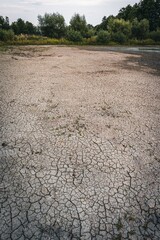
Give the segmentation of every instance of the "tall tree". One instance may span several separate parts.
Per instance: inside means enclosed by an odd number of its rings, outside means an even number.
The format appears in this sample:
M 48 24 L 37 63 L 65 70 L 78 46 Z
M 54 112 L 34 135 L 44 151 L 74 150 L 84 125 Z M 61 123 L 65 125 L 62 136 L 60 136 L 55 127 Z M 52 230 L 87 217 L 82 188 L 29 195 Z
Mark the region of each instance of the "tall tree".
M 10 29 L 9 18 L 7 17 L 4 18 L 3 16 L 0 16 L 0 29 L 9 30 Z
M 27 33 L 26 30 L 26 26 L 25 21 L 20 18 L 19 17 L 15 23 L 14 21 L 11 25 L 12 30 L 13 28 L 14 33 L 18 35 L 19 34 L 26 34 Z
M 110 19 L 108 24 L 108 28 L 109 32 L 113 34 L 113 33 L 117 33 L 121 32 L 122 33 L 128 37 L 130 36 L 131 32 L 131 25 L 129 21 L 125 21 L 124 19 L 120 19 L 116 18 L 114 19 Z
M 131 15 L 133 7 L 130 5 L 129 5 L 126 7 L 121 8 L 117 16 L 118 18 L 126 20 L 129 20 L 133 17 Z
M 121 9 L 120 10 L 117 16 L 118 18 L 122 18 L 125 20 L 129 20 L 133 21 L 133 19 L 137 18 L 137 20 L 141 20 L 146 19 L 149 21 L 150 29 L 152 31 L 158 29 L 156 28 L 160 28 L 160 0 L 141 0 L 138 4 L 134 4 L 133 6 L 128 5 L 128 6 Z
M 160 28 L 160 0 L 141 0 L 139 4 L 140 11 L 141 17 L 141 19 L 145 18 L 145 19 L 149 20 L 150 28 L 151 32 L 152 30 L 156 30 L 159 26 Z
M 105 15 L 102 19 L 102 22 L 98 25 L 95 27 L 97 33 L 101 30 L 107 31 L 108 29 L 108 24 L 110 20 L 110 19 L 114 19 L 116 18 L 112 15 L 111 15 L 107 17 Z
M 147 35 L 149 32 L 149 21 L 146 19 L 145 19 L 138 21 L 137 18 L 133 20 L 132 23 L 132 27 L 131 29 L 132 33 L 132 37 L 135 38 L 140 39 L 144 39 Z
M 27 21 L 26 20 L 25 26 L 26 24 L 26 33 L 31 35 L 36 34 L 36 28 L 31 22 Z
M 66 27 L 65 24 L 65 20 L 63 16 L 58 13 L 48 14 L 46 13 L 44 16 L 38 15 L 38 19 L 40 28 L 42 35 L 53 38 L 60 38 L 64 36 L 65 36 Z
M 73 15 L 70 21 L 70 28 L 74 30 L 75 31 L 76 31 L 80 32 L 83 37 L 85 37 L 85 34 L 86 36 L 88 30 L 87 25 L 87 23 L 84 15 L 82 16 L 81 16 L 78 14 L 74 14 L 74 17 Z
M 27 34 L 29 35 L 36 34 L 36 28 L 31 22 L 27 21 L 26 22 L 20 18 L 17 21 L 12 23 L 11 26 L 11 27 L 15 34 L 19 35 L 20 34 Z

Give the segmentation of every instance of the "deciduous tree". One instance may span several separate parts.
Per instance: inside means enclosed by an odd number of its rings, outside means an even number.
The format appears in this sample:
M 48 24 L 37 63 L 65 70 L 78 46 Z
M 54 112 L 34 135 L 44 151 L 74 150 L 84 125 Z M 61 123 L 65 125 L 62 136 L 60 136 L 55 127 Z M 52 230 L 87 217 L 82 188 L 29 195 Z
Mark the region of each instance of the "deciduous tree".
M 70 23 L 70 28 L 81 33 L 82 36 L 85 37 L 87 33 L 88 29 L 87 27 L 87 23 L 84 15 L 82 16 L 81 16 L 78 14 L 73 14 L 75 15 L 71 18 Z
M 60 38 L 65 36 L 66 28 L 65 24 L 65 20 L 63 16 L 58 13 L 48 14 L 47 13 L 43 16 L 39 15 L 38 17 L 39 25 L 42 35 L 53 38 Z

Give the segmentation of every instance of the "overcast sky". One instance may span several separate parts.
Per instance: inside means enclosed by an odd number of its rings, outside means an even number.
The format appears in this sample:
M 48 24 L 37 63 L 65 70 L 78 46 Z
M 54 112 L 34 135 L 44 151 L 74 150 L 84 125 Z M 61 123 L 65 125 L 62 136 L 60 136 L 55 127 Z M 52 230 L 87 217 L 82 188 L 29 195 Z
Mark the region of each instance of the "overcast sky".
M 77 0 L 79 1 L 73 0 L 0 0 L 0 16 L 9 16 L 10 22 L 15 21 L 19 18 L 30 21 L 35 24 L 37 24 L 37 15 L 39 14 L 43 15 L 45 12 L 50 13 L 57 12 L 63 15 L 68 24 L 72 14 L 77 13 L 84 14 L 88 23 L 95 25 L 100 23 L 103 17 L 103 16 L 116 15 L 121 8 L 126 6 L 130 3 L 132 5 L 139 2 L 135 0 Z

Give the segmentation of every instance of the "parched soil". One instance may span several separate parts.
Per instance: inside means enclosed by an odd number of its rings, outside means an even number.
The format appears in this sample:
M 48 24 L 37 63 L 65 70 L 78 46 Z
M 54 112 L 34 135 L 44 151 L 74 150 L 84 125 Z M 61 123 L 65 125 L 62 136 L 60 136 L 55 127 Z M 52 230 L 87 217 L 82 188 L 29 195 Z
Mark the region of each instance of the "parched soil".
M 108 51 L 107 52 L 81 49 L 74 47 L 40 46 L 10 47 L 6 52 L 0 53 L 0 187 L 0 240 L 30 240 L 91 240 L 159 240 L 160 233 L 160 76 L 156 62 L 160 59 L 159 55 L 121 53 Z

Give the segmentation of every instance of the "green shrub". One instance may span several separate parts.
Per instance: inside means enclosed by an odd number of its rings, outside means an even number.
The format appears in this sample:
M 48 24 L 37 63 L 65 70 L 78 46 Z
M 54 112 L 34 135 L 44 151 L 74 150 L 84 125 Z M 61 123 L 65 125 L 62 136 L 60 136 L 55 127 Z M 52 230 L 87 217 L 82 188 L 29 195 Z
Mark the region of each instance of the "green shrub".
M 0 30 L 0 41 L 4 41 L 4 40 L 5 36 L 4 38 L 5 34 L 5 31 L 1 29 Z
M 14 41 L 7 42 L 11 45 L 60 45 L 64 44 L 62 45 L 68 45 L 72 43 L 67 40 L 63 38 L 59 39 L 50 38 L 44 37 L 38 37 L 37 39 L 35 38 L 31 39 L 32 37 L 30 36 L 25 35 L 25 38 L 24 38 L 19 35 L 18 37 L 17 35 Z
M 139 40 L 135 39 L 131 39 L 129 42 L 130 45 L 140 45 L 142 46 L 145 45 L 143 46 L 148 45 L 156 45 L 156 42 L 151 39 Z
M 146 39 L 142 41 L 142 44 L 147 45 L 154 45 L 155 43 L 155 41 L 151 39 Z
M 28 39 L 28 35 L 22 34 L 18 35 L 16 35 L 15 38 L 15 40 L 19 41 L 23 41 Z
M 113 34 L 118 33 L 120 32 L 124 34 L 124 35 L 129 37 L 131 34 L 131 23 L 128 21 L 123 20 L 125 19 L 111 18 L 110 18 L 108 22 L 108 27 L 107 27 L 109 32 Z
M 85 37 L 86 38 L 90 38 L 94 36 L 95 36 L 95 30 L 94 29 L 90 29 L 86 32 Z
M 97 43 L 102 44 L 108 44 L 111 38 L 110 35 L 111 34 L 107 31 L 102 30 L 98 32 L 97 37 Z
M 83 38 L 82 37 L 81 33 L 78 31 L 72 30 L 74 29 L 69 29 L 67 32 L 67 39 L 70 41 L 77 42 L 81 42 Z
M 143 19 L 140 21 L 136 20 L 138 19 L 136 17 L 132 22 L 132 29 L 131 27 L 132 33 L 132 38 L 136 38 L 140 40 L 145 39 L 146 39 L 149 32 L 149 21 L 147 19 Z
M 15 40 L 14 39 L 15 36 L 13 31 L 11 30 L 4 30 L 0 29 L 0 41 L 5 41 L 3 42 Z
M 84 39 L 83 43 L 87 45 L 96 45 L 97 41 L 97 37 L 96 36 L 92 36 L 92 37 L 85 39 Z
M 48 37 L 44 37 L 37 35 L 27 35 L 27 39 L 30 40 L 37 40 L 35 41 L 45 39 Z
M 149 37 L 156 42 L 160 42 L 160 30 L 156 30 L 158 31 L 153 31 L 149 33 Z
M 125 35 L 121 32 L 115 32 L 117 33 L 113 33 L 112 36 L 112 40 L 115 42 L 120 43 L 118 44 L 123 44 L 127 42 L 127 38 L 126 35 Z

